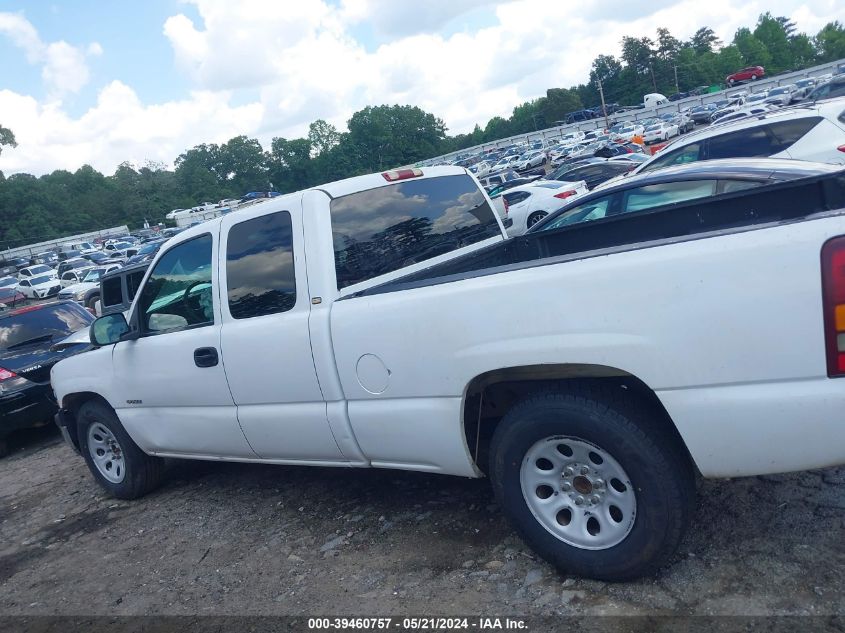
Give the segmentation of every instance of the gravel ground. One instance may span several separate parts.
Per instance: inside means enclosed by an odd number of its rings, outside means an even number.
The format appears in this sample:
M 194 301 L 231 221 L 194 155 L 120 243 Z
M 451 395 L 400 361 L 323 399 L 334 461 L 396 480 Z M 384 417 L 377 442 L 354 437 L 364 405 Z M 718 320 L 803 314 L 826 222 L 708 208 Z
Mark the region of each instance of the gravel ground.
M 845 468 L 779 476 L 704 482 L 699 492 L 699 510 L 674 564 L 655 578 L 622 584 L 610 584 L 561 576 L 524 546 L 502 519 L 487 482 L 396 471 L 325 469 L 174 461 L 166 485 L 142 500 L 124 503 L 104 496 L 81 460 L 48 428 L 26 434 L 11 456 L 0 460 L 0 615 L 41 614 L 81 615 L 188 614 L 308 615 L 321 614 L 570 614 L 747 614 L 845 615 Z

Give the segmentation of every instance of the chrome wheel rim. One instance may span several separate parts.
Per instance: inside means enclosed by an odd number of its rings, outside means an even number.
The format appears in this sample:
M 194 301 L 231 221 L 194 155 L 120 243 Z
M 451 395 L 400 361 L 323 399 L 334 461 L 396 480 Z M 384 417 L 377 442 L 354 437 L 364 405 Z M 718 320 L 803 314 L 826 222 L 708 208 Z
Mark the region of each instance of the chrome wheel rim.
M 542 213 L 532 214 L 528 219 L 527 224 L 528 227 L 531 227 L 545 217 L 548 214 Z
M 125 476 L 125 458 L 122 448 L 113 433 L 106 426 L 96 421 L 88 429 L 87 438 L 88 450 L 94 464 L 100 474 L 108 481 L 112 483 L 121 483 Z
M 521 466 L 520 479 L 523 496 L 529 509 L 541 525 L 556 538 L 574 547 L 589 550 L 607 549 L 619 544 L 628 536 L 635 522 L 637 505 L 634 488 L 625 470 L 607 451 L 580 438 L 554 436 L 537 441 L 526 453 Z

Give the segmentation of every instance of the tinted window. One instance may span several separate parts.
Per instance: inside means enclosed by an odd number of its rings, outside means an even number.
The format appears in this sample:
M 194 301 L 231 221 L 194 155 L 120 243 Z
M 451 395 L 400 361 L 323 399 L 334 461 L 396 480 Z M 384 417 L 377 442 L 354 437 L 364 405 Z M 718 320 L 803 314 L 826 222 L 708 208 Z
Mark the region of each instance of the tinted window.
M 7 349 L 11 347 L 24 347 L 28 341 L 35 339 L 43 341 L 43 337 L 62 338 L 89 325 L 93 320 L 92 315 L 76 304 L 70 303 L 63 303 L 0 318 L 0 349 Z
M 583 204 L 573 207 L 554 219 L 541 226 L 538 230 L 547 230 L 593 220 L 605 218 L 612 196 L 595 199 Z
M 335 198 L 331 203 L 331 215 L 338 289 L 342 288 L 501 234 L 496 218 L 481 192 L 469 176 L 456 175 L 420 180 L 411 180 Z
M 110 306 L 122 304 L 121 280 L 119 276 L 101 281 L 101 292 L 102 290 L 101 302 L 103 306 Z
M 743 157 L 767 157 L 785 150 L 801 138 L 821 121 L 821 117 L 803 117 L 803 118 L 777 122 L 745 129 L 711 138 L 708 142 L 707 157 L 711 159 Z
M 143 269 L 126 275 L 127 294 L 129 302 L 133 300 L 143 279 L 146 269 Z
M 625 213 L 643 210 L 659 206 L 681 202 L 711 195 L 715 192 L 716 180 L 699 180 L 697 181 L 662 183 L 635 188 L 625 192 L 620 213 Z
M 503 198 L 505 198 L 509 205 L 517 204 L 527 199 L 531 194 L 528 192 L 521 191 L 519 192 L 515 192 L 507 193 L 503 194 Z M 554 186 L 557 188 L 557 185 Z
M 769 131 L 773 138 L 773 145 L 776 149 L 776 153 L 786 150 L 800 139 L 823 120 L 821 117 L 814 116 L 773 123 L 769 126 Z
M 669 151 L 655 159 L 641 170 L 641 173 L 647 172 L 673 165 L 685 164 L 699 160 L 702 146 L 700 142 L 695 142 L 672 151 Z
M 228 235 L 227 256 L 227 279 L 229 308 L 232 316 L 237 319 L 266 315 L 291 310 L 296 302 L 291 216 L 288 212 L 278 212 L 242 222 L 231 227 Z
M 141 291 L 138 309 L 143 330 L 157 332 L 169 331 L 186 327 L 211 324 L 213 320 L 213 298 L 211 276 L 212 239 L 210 235 L 203 235 L 173 247 L 159 259 L 153 271 Z
M 760 181 L 744 180 L 727 180 L 721 182 L 721 193 L 729 193 L 743 190 L 759 186 L 765 183 Z

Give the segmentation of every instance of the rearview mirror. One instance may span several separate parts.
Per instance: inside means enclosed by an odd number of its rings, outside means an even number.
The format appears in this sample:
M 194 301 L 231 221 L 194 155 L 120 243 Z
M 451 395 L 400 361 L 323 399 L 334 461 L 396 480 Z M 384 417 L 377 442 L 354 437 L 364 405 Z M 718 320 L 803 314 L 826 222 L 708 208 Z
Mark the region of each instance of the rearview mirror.
M 113 344 L 121 340 L 124 335 L 131 331 L 122 312 L 117 312 L 97 318 L 91 325 L 90 330 L 90 339 L 92 344 L 96 346 L 103 346 Z

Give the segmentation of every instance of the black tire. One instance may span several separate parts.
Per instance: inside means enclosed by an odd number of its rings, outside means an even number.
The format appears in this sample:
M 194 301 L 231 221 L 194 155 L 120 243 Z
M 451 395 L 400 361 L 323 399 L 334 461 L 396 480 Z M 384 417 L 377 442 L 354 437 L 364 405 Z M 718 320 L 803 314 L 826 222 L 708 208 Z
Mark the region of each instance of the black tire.
M 544 211 L 537 211 L 529 215 L 526 221 L 527 227 L 529 228 L 548 215 L 548 213 Z
M 533 550 L 564 573 L 610 581 L 623 581 L 654 574 L 669 562 L 677 548 L 693 513 L 695 498 L 695 475 L 688 456 L 677 438 L 653 422 L 655 413 L 650 407 L 628 397 L 628 391 L 618 386 L 604 386 L 592 383 L 569 391 L 542 392 L 528 397 L 509 410 L 495 430 L 490 449 L 490 473 L 494 491 L 501 506 L 517 531 Z M 522 493 L 520 474 L 523 460 L 528 450 L 539 440 L 556 436 L 562 436 L 589 442 L 605 451 L 619 463 L 628 475 L 636 495 L 636 513 L 633 526 L 621 542 L 609 548 L 592 550 L 570 545 L 547 530 L 532 513 Z
M 99 294 L 92 294 L 86 301 L 86 307 L 90 309 L 94 309 L 95 302 L 100 298 Z
M 113 410 L 103 402 L 96 400 L 89 400 L 80 407 L 76 417 L 80 450 L 92 474 L 99 484 L 113 496 L 122 499 L 137 499 L 155 488 L 162 482 L 164 471 L 164 461 L 160 458 L 149 456 L 142 451 L 126 432 Z M 88 437 L 89 427 L 95 423 L 102 424 L 114 435 L 124 457 L 125 471 L 122 481 L 115 483 L 108 480 L 101 474 L 94 462 L 89 450 Z

